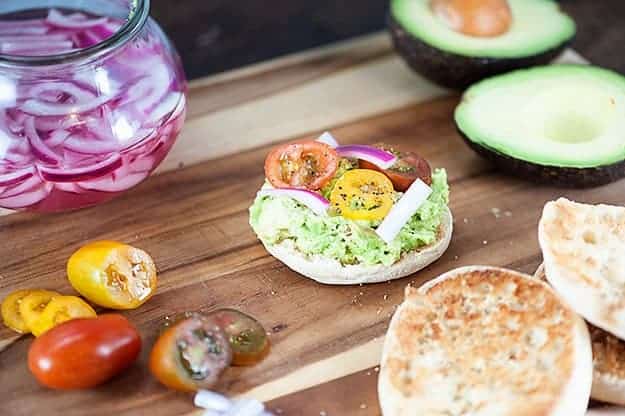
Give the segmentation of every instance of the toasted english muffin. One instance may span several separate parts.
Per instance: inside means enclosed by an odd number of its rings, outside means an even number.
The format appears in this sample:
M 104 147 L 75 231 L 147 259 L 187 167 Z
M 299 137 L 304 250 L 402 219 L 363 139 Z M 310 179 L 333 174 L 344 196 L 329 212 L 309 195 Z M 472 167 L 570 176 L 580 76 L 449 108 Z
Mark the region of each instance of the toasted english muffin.
M 562 298 L 590 323 L 615 335 L 621 339 L 625 339 L 625 207 L 581 204 L 562 198 L 545 205 L 539 225 L 539 240 L 543 255 L 546 278 Z
M 551 415 L 571 416 L 584 415 L 588 403 L 592 379 L 592 361 L 588 331 L 583 320 L 564 304 L 549 286 L 527 275 L 504 269 L 481 266 L 472 266 L 451 270 L 418 289 L 407 287 L 405 300 L 394 314 L 385 339 L 378 385 L 382 413 L 387 416 L 446 415 L 498 416 Z
M 449 246 L 453 230 L 453 218 L 450 210 L 446 208 L 441 223 L 438 238 L 433 244 L 405 254 L 396 262 L 389 266 L 380 264 L 371 266 L 365 265 L 342 265 L 339 261 L 321 256 L 309 256 L 298 251 L 291 240 L 285 240 L 280 243 L 271 245 L 263 243 L 268 252 L 293 270 L 320 283 L 336 285 L 345 285 L 373 283 L 383 282 L 404 277 L 414 273 L 426 267 L 441 257 Z
M 589 333 L 591 338 L 591 342 L 593 359 L 593 381 L 591 393 L 591 397 L 595 399 L 603 402 L 621 405 L 625 406 L 625 342 L 611 334 L 591 324 L 588 324 Z M 536 278 L 547 281 L 544 271 L 544 266 L 541 264 L 534 274 Z M 625 416 L 625 409 L 623 412 Z

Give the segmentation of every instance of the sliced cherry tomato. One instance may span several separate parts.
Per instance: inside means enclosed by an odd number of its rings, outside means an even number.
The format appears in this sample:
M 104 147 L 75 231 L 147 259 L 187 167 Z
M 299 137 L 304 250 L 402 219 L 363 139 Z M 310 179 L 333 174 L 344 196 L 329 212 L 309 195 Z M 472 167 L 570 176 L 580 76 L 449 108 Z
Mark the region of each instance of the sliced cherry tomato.
M 84 246 L 74 253 L 68 261 L 67 272 L 70 283 L 81 295 L 93 303 L 110 309 L 134 309 L 146 302 L 155 293 L 157 282 L 156 267 L 151 257 L 144 251 L 125 244 L 113 241 L 97 241 Z
M 406 191 L 417 178 L 421 179 L 426 184 L 431 185 L 432 180 L 431 175 L 431 168 L 428 162 L 422 157 L 416 153 L 408 151 L 402 151 L 398 150 L 393 146 L 381 143 L 373 145 L 374 146 L 392 153 L 397 157 L 397 162 L 391 168 L 384 170 L 369 162 L 365 161 L 360 161 L 361 168 L 377 170 L 382 172 L 390 178 L 396 190 L 402 192 Z
M 52 299 L 61 295 L 57 292 L 45 290 L 34 290 L 20 300 L 19 305 L 19 313 L 27 327 L 30 331 L 40 318 L 41 315 L 46 307 Z
M 330 195 L 330 201 L 333 209 L 346 218 L 356 220 L 379 220 L 384 218 L 393 206 L 393 185 L 387 176 L 381 173 L 373 170 L 363 169 L 356 169 L 345 172 L 336 183 Z
M 233 365 L 238 366 L 243 366 L 256 364 L 264 358 L 268 353 L 270 349 L 270 343 L 266 332 L 262 325 L 254 318 L 244 313 L 234 309 L 224 308 L 210 313 L 208 317 L 214 320 L 224 331 L 227 334 L 233 354 Z
M 131 365 L 137 358 L 141 349 L 141 339 L 136 329 L 125 317 L 115 314 L 104 314 L 96 318 L 74 319 L 63 323 L 46 332 L 35 340 L 31 345 L 28 356 L 29 369 L 40 383 L 51 388 L 60 389 L 70 389 L 91 388 L 103 383 Z
M 75 296 L 58 296 L 51 299 L 42 312 L 37 320 L 31 323 L 30 329 L 34 336 L 38 336 L 58 325 L 67 321 L 78 318 L 89 318 L 96 317 L 96 313 L 90 305 L 80 298 Z
M 19 311 L 19 307 L 23 298 L 32 293 L 32 290 L 28 289 L 24 290 L 18 290 L 11 293 L 3 300 L 1 307 L 1 312 L 4 324 L 15 331 L 21 333 L 29 333 L 30 331 Z
M 323 143 L 311 141 L 284 144 L 274 149 L 267 157 L 265 161 L 265 175 L 274 187 L 281 188 L 291 187 L 317 190 L 321 188 L 332 179 L 338 167 L 339 157 L 335 149 Z
M 155 344 L 150 355 L 149 365 L 152 373 L 162 384 L 173 389 L 181 391 L 193 391 L 210 388 L 216 383 L 223 370 L 229 366 L 232 360 L 232 353 L 227 336 L 215 321 L 197 314 L 178 322 L 164 331 Z

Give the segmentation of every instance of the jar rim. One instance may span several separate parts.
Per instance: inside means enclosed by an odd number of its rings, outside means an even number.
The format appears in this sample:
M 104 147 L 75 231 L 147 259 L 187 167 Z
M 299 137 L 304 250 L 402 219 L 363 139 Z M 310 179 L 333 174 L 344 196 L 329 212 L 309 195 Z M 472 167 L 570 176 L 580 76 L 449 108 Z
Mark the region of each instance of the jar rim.
M 98 58 L 123 45 L 137 35 L 141 30 L 145 24 L 149 16 L 150 8 L 150 0 L 134 0 L 134 11 L 122 26 L 111 36 L 98 43 L 91 46 L 73 51 L 56 54 L 36 56 L 29 56 L 0 54 L 0 66 L 24 66 L 28 67 L 43 66 L 48 66 L 71 63 L 81 60 Z

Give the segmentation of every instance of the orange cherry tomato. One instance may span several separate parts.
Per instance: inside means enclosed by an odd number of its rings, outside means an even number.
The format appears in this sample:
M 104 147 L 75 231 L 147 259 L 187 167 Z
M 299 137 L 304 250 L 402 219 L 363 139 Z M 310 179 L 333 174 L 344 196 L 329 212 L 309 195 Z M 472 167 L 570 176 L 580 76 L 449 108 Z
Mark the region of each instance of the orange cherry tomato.
M 197 314 L 174 324 L 164 331 L 157 340 L 150 354 L 149 367 L 154 376 L 164 385 L 175 390 L 190 392 L 211 387 L 216 383 L 223 370 L 229 366 L 232 360 L 232 353 L 227 336 L 221 328 L 212 320 Z
M 224 308 L 212 312 L 207 316 L 216 322 L 224 331 L 227 335 L 232 350 L 233 356 L 232 364 L 236 366 L 242 366 L 253 365 L 259 362 L 266 357 L 270 349 L 270 342 L 264 327 L 254 318 L 244 313 L 234 309 Z
M 379 171 L 385 174 L 393 183 L 395 190 L 402 192 L 406 191 L 414 181 L 418 178 L 428 185 L 431 185 L 432 180 L 431 173 L 431 168 L 428 162 L 422 157 L 416 153 L 408 151 L 403 151 L 399 150 L 393 146 L 382 143 L 374 144 L 374 146 L 392 153 L 397 157 L 397 162 L 391 168 L 384 170 L 373 164 L 362 160 L 360 162 L 360 166 L 365 169 L 370 169 Z
M 313 190 L 319 190 L 332 179 L 338 167 L 339 157 L 335 149 L 323 143 L 311 141 L 284 144 L 274 149 L 267 157 L 265 161 L 265 175 L 272 185 L 277 188 L 283 188 L 292 187 Z
M 30 370 L 40 383 L 53 389 L 78 389 L 94 387 L 108 380 L 128 367 L 136 360 L 141 349 L 141 339 L 136 329 L 125 317 L 115 314 L 104 314 L 96 318 L 74 319 L 63 323 L 44 333 L 31 344 L 28 355 L 28 365 Z
M 98 241 L 83 246 L 70 257 L 67 266 L 68 279 L 73 287 L 84 297 L 93 303 L 111 309 L 134 309 L 146 302 L 155 293 L 157 282 L 157 276 L 156 267 L 151 257 L 143 250 L 116 241 Z
M 509 30 L 512 23 L 512 14 L 507 0 L 432 0 L 430 6 L 432 10 L 447 26 L 456 31 L 470 36 L 481 37 L 493 37 L 501 35 L 505 33 Z

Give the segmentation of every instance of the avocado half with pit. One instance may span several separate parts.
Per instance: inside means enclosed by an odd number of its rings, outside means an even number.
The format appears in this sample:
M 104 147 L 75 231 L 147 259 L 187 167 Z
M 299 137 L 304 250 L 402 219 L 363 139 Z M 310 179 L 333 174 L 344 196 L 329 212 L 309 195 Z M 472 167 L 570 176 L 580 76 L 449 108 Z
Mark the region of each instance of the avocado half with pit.
M 512 24 L 506 33 L 492 37 L 480 37 L 465 35 L 450 28 L 432 11 L 429 0 L 391 0 L 389 18 L 389 28 L 395 48 L 408 64 L 417 72 L 434 82 L 449 88 L 462 89 L 482 79 L 511 70 L 548 63 L 558 56 L 572 40 L 576 31 L 576 24 L 570 17 L 560 10 L 559 4 L 551 0 L 508 0 L 512 18 Z
M 490 78 L 473 86 L 466 91 L 454 114 L 456 126 L 468 145 L 478 153 L 491 161 L 502 170 L 517 177 L 565 187 L 586 187 L 607 184 L 625 176 L 625 77 L 612 71 L 593 66 L 575 65 L 552 65 L 516 71 Z

